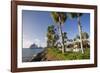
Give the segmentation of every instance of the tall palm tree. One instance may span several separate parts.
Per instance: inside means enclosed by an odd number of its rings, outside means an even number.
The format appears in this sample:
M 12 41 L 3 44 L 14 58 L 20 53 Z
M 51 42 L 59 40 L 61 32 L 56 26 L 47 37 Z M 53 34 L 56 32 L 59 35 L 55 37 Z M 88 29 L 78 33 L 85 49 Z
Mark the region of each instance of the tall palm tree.
M 78 26 L 79 34 L 80 38 L 80 42 L 82 54 L 84 54 L 83 46 L 82 37 L 82 30 L 80 17 L 84 14 L 80 13 L 69 13 L 69 16 L 72 18 L 77 18 Z
M 62 53 L 66 52 L 65 51 L 64 45 L 63 42 L 63 35 L 62 37 L 63 33 L 62 30 L 62 26 L 66 20 L 67 18 L 66 13 L 62 12 L 51 12 L 51 15 L 55 23 L 58 24 L 58 28 L 59 32 L 60 41 L 62 48 Z

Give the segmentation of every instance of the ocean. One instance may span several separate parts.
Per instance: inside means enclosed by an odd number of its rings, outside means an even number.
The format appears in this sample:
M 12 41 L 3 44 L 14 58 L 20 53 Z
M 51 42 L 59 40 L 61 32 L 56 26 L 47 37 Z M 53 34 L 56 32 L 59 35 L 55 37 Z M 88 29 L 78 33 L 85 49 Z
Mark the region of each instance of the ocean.
M 32 59 L 33 55 L 36 55 L 44 50 L 43 48 L 38 48 L 40 49 L 36 48 L 31 48 L 33 49 L 29 48 L 23 48 L 22 51 L 22 62 L 30 62 Z

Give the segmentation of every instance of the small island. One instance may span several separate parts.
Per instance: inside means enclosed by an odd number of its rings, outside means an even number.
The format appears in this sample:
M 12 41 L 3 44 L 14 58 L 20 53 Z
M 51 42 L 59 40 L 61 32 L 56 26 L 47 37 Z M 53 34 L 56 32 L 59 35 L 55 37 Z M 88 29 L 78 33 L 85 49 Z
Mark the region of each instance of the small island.
M 31 44 L 29 48 L 32 49 L 42 49 L 44 48 L 40 46 L 40 47 L 36 44 L 34 43 L 32 44 Z

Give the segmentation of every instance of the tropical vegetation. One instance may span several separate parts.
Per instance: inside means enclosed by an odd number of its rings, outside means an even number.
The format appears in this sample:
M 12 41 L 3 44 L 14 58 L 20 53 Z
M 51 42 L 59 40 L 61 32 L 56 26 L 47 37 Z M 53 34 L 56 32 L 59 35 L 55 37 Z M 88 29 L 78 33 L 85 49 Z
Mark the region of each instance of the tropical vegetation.
M 33 60 L 34 61 L 38 61 L 36 60 L 41 61 L 39 60 L 43 61 L 48 60 L 46 61 L 59 60 L 75 60 L 86 59 L 90 59 L 90 47 L 89 34 L 83 30 L 82 29 L 81 22 L 81 18 L 83 14 L 81 13 L 74 13 L 58 12 L 51 12 L 51 14 L 50 14 L 52 21 L 53 19 L 54 24 L 52 24 L 47 27 L 47 31 L 46 35 L 47 39 L 47 47 L 44 48 L 46 48 L 43 52 L 38 54 Z M 67 22 L 67 20 L 68 18 L 73 21 L 73 19 L 76 19 L 77 25 L 76 25 L 79 33 L 77 34 L 76 35 L 73 39 L 69 39 L 68 37 L 68 33 L 62 30 L 64 28 L 61 26 L 66 25 L 63 23 Z M 66 28 L 68 28 L 67 26 Z
M 81 16 L 84 14 L 80 13 L 73 13 L 57 12 L 51 12 L 51 16 L 54 22 L 54 25 L 48 26 L 47 33 L 47 47 L 48 47 L 46 56 L 48 59 L 49 60 L 53 60 L 51 59 L 56 60 L 66 60 L 81 59 L 89 59 L 90 57 L 90 49 L 89 34 L 87 32 L 83 32 L 81 24 Z M 75 17 L 77 20 L 77 25 L 75 25 L 79 27 L 78 28 L 79 34 L 76 34 L 76 37 L 73 39 L 68 39 L 67 32 L 63 32 L 62 29 L 62 27 L 67 20 L 67 18 L 70 18 L 72 21 Z M 71 42 L 69 45 L 68 42 Z M 77 50 L 77 48 L 79 48 L 78 51 Z M 55 27 L 56 25 L 57 27 L 57 28 Z M 75 50 L 76 48 L 76 51 L 73 50 Z

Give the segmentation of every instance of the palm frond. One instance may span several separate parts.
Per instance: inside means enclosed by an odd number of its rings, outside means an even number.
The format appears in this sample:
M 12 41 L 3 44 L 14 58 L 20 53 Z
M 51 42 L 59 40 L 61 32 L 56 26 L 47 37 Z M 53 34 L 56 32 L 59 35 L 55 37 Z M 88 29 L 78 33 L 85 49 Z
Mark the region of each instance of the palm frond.
M 55 12 L 51 12 L 51 16 L 54 21 L 54 22 L 58 23 L 59 22 L 59 18 L 57 13 Z
M 67 16 L 72 19 L 79 17 L 77 16 L 79 15 L 80 16 L 84 15 L 81 13 L 67 13 Z
M 51 12 L 51 15 L 54 21 L 54 22 L 59 23 L 60 21 L 61 19 L 61 23 L 64 23 L 66 21 L 67 17 L 65 12 Z M 60 17 L 60 20 L 59 19 Z

